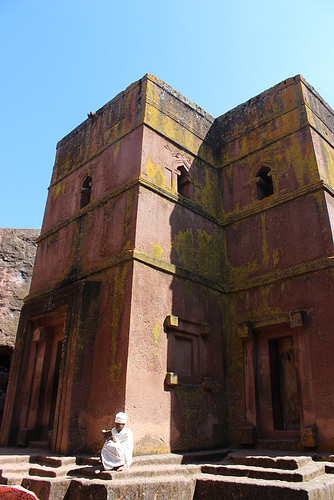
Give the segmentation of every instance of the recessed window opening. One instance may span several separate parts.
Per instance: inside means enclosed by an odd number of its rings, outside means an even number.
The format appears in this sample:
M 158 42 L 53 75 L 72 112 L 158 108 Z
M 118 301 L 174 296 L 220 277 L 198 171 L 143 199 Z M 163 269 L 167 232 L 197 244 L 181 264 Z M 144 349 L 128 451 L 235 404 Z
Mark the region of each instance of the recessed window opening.
M 186 198 L 190 198 L 190 182 L 188 173 L 185 167 L 180 165 L 177 169 L 177 187 L 178 193 L 182 196 Z
M 82 186 L 81 192 L 80 207 L 81 209 L 88 205 L 90 201 L 91 195 L 92 178 L 91 177 L 87 177 L 84 182 Z
M 273 187 L 273 183 L 271 177 L 271 169 L 268 167 L 261 167 L 256 176 L 257 190 L 258 199 L 261 200 L 267 197 L 268 197 L 274 193 Z

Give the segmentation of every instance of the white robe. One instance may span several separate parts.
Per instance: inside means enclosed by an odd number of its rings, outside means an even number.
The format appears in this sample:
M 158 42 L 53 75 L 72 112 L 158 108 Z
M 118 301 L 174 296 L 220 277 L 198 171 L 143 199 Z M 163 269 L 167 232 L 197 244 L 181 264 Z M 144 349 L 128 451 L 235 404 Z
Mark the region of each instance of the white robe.
M 107 440 L 104 445 L 101 452 L 101 457 L 103 466 L 105 470 L 109 470 L 115 467 L 124 466 L 124 468 L 128 468 L 132 464 L 133 441 L 133 434 L 131 430 L 124 426 L 120 432 L 117 432 L 115 426 L 112 430 L 112 434 L 116 439 L 116 443 L 112 440 Z

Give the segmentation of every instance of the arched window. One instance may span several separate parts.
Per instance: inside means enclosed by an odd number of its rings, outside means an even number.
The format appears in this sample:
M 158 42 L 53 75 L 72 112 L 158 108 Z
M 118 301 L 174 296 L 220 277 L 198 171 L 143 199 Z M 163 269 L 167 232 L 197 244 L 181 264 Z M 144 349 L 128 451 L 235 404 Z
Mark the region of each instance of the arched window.
M 274 193 L 273 186 L 273 184 L 271 176 L 271 169 L 268 167 L 265 166 L 261 167 L 256 176 L 257 190 L 258 199 L 261 200 L 267 197 L 268 197 Z
M 91 195 L 92 178 L 88 176 L 85 180 L 82 186 L 81 192 L 80 207 L 81 209 L 88 205 L 90 201 Z
M 190 184 L 189 175 L 185 167 L 182 165 L 177 168 L 177 190 L 180 195 L 186 198 L 190 198 Z

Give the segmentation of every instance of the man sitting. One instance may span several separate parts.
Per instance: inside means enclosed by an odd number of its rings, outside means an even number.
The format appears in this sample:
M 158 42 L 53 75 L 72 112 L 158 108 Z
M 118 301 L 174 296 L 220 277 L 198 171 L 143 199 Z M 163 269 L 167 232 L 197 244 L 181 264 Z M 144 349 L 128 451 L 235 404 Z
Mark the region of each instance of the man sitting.
M 116 470 L 120 471 L 128 468 L 132 464 L 133 441 L 133 434 L 131 430 L 126 427 L 127 417 L 123 411 L 116 414 L 115 421 L 115 426 L 110 430 L 101 430 L 106 439 L 105 443 L 101 451 L 101 468 L 94 472 L 97 474 L 104 470 Z

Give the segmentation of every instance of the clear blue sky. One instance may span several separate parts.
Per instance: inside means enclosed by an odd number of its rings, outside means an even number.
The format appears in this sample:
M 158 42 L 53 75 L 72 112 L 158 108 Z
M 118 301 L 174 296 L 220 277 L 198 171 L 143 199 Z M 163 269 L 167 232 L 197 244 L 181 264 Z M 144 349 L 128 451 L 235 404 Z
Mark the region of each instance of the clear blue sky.
M 126 0 L 0 0 L 0 47 L 2 114 L 0 128 L 2 193 L 1 198 L 0 227 L 40 228 L 55 156 L 56 143 L 86 118 L 89 111 L 98 109 L 133 82 L 149 72 L 163 80 L 216 117 L 283 80 L 300 73 L 312 84 L 333 109 L 334 105 L 334 0 L 199 0 Z

